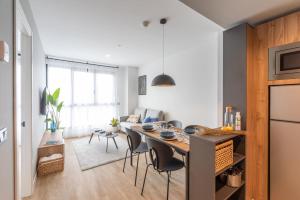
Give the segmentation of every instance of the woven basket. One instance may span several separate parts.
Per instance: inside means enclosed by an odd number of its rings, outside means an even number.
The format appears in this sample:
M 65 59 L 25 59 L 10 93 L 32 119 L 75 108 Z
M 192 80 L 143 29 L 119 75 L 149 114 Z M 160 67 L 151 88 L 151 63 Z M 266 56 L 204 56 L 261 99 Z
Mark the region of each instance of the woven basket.
M 58 158 L 60 159 L 56 159 L 39 163 L 38 168 L 38 175 L 41 176 L 47 175 L 52 173 L 59 172 L 64 170 L 64 159 L 62 158 Z
M 233 162 L 233 140 L 229 140 L 229 141 L 222 143 L 218 145 L 216 145 L 216 152 L 215 171 L 217 172 L 232 164 Z

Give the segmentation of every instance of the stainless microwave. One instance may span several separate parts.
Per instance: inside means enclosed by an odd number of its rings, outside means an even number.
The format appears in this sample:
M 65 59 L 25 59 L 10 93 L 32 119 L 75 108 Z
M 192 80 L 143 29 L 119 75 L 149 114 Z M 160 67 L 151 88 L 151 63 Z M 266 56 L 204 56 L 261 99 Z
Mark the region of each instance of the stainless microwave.
M 269 80 L 270 80 L 293 79 L 298 78 L 300 79 L 300 42 L 296 42 L 298 43 L 287 44 L 289 45 L 284 45 L 272 48 L 269 48 Z

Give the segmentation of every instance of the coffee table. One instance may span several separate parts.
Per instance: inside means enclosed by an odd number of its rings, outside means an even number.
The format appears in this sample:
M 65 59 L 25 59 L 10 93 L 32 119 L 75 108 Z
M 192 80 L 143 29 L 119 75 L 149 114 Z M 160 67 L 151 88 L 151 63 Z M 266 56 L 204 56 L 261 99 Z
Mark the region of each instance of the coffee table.
M 100 135 L 102 135 L 106 133 L 104 130 L 95 128 L 96 129 L 92 129 L 91 133 L 92 133 L 89 141 L 89 145 L 94 135 L 97 135 L 98 137 L 99 143 L 100 141 Z
M 93 129 L 92 132 L 91 136 L 89 140 L 89 145 L 94 135 L 97 135 L 98 137 L 99 143 L 100 141 L 100 137 L 102 137 L 106 138 L 107 142 L 106 140 L 106 153 L 108 150 L 108 140 L 111 139 L 113 140 L 116 147 L 118 150 L 118 146 L 116 142 L 115 137 L 119 136 L 117 132 L 113 132 L 109 131 L 110 130 L 105 131 L 101 129 Z
M 118 150 L 118 146 L 116 142 L 115 137 L 119 136 L 118 135 L 118 133 L 114 132 L 116 133 L 112 132 L 106 132 L 106 134 L 103 134 L 99 136 L 106 137 L 107 141 L 106 146 L 106 153 L 108 149 L 108 139 L 113 139 L 115 145 Z

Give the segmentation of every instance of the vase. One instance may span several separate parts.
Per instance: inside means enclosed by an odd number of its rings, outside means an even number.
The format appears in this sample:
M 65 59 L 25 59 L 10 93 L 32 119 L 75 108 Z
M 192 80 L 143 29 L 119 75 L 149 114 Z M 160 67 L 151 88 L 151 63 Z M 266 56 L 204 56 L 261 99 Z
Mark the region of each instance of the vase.
M 52 133 L 55 133 L 57 129 L 56 123 L 52 121 L 50 125 L 50 129 Z

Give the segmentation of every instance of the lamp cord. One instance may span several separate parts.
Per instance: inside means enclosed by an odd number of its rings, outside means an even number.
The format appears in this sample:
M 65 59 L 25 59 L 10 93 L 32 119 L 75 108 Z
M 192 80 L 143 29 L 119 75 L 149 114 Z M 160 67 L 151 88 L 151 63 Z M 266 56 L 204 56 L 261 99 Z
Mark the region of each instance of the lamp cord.
M 162 46 L 162 52 L 163 50 L 162 55 L 162 61 L 163 73 L 164 75 L 164 69 L 165 65 L 164 67 L 165 63 L 165 24 L 163 24 L 163 31 Z

